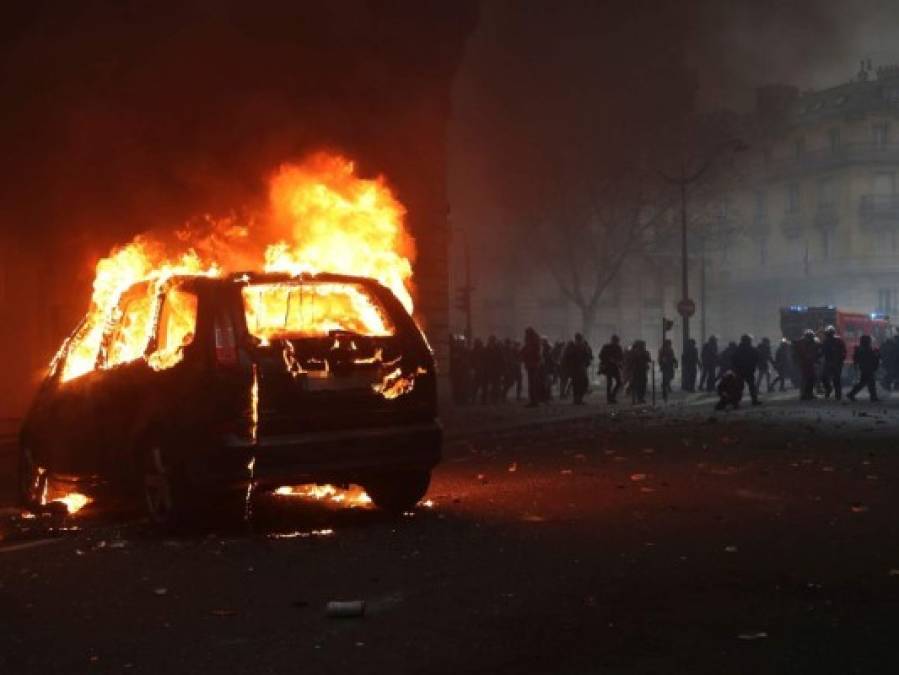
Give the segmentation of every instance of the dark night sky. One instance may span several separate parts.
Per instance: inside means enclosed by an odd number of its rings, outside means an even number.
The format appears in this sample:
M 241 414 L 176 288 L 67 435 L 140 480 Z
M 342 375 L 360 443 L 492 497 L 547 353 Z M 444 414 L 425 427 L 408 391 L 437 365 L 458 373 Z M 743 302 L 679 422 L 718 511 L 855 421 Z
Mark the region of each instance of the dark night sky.
M 317 3 L 192 0 L 168 2 L 89 0 L 67 3 L 40 0 L 7 4 L 0 30 L 0 75 L 5 103 L 0 111 L 0 227 L 21 261 L 40 253 L 43 264 L 66 290 L 64 325 L 84 306 L 95 260 L 136 233 L 155 228 L 170 230 L 199 213 L 223 213 L 262 198 L 266 175 L 281 162 L 327 145 L 359 157 L 363 173 L 386 172 L 413 215 L 443 217 L 449 200 L 453 222 L 479 222 L 488 234 L 504 222 L 497 205 L 516 169 L 537 163 L 554 168 L 568 162 L 567 147 L 592 148 L 608 168 L 633 149 L 643 130 L 682 112 L 695 92 L 704 107 L 751 105 L 752 87 L 770 78 L 818 87 L 851 77 L 863 55 L 882 62 L 898 58 L 894 39 L 899 3 L 873 0 L 852 3 L 814 0 L 652 0 L 482 1 L 402 0 L 339 0 Z M 51 344 L 62 329 L 55 323 L 33 329 Z M 445 194 L 444 154 L 449 150 L 449 194 Z
M 546 174 L 557 175 L 559 166 L 578 153 L 591 154 L 593 163 L 613 169 L 645 139 L 643 131 L 681 114 L 693 98 L 694 110 L 752 110 L 757 85 L 787 82 L 803 89 L 839 84 L 855 76 L 860 58 L 869 57 L 877 63 L 899 62 L 899 3 L 883 0 L 863 0 L 851 3 L 829 0 L 682 0 L 534 3 L 495 0 L 483 4 L 481 22 L 472 36 L 454 86 L 454 121 L 451 127 L 451 200 L 455 225 L 471 224 L 478 245 L 491 257 L 503 257 L 515 246 L 514 235 L 496 233 L 515 220 L 515 204 L 531 192 L 515 182 L 521 167 L 544 166 Z

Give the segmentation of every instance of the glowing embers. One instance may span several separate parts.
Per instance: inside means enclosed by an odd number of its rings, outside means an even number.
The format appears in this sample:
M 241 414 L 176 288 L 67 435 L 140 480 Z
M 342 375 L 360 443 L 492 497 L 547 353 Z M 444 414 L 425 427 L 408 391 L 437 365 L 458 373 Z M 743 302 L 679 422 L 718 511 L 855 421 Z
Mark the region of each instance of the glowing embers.
M 335 532 L 333 529 L 327 528 L 323 529 L 317 529 L 305 531 L 298 530 L 289 532 L 277 533 L 272 533 L 267 536 L 271 539 L 296 539 L 321 538 L 334 536 Z
M 62 482 L 58 483 L 51 479 L 47 479 L 44 483 L 43 493 L 41 497 L 41 504 L 45 506 L 52 504 L 62 504 L 69 515 L 76 514 L 92 502 L 91 498 L 77 491 L 70 489 L 70 484 Z
M 323 337 L 334 331 L 343 331 L 365 336 L 392 336 L 395 329 L 387 314 L 375 298 L 360 285 L 349 283 L 302 281 L 247 285 L 242 290 L 247 325 L 250 333 L 267 344 L 273 339 L 293 337 Z
M 158 294 L 167 280 L 175 276 L 215 276 L 220 272 L 215 264 L 204 264 L 194 252 L 190 251 L 173 260 L 168 259 L 159 245 L 139 237 L 98 263 L 90 309 L 80 325 L 63 346 L 55 361 L 64 353 L 65 363 L 61 378 L 63 382 L 76 378 L 101 366 L 110 367 L 143 357 L 149 338 L 154 332 L 160 308 Z
M 371 508 L 372 500 L 361 487 L 353 485 L 346 489 L 342 489 L 336 486 L 328 484 L 307 484 L 296 486 L 281 486 L 274 490 L 274 494 L 279 497 L 300 499 L 312 502 L 320 502 L 348 508 Z
M 367 179 L 357 176 L 354 163 L 338 155 L 316 152 L 299 165 L 284 165 L 272 179 L 269 192 L 271 219 L 276 229 L 287 234 L 282 240 L 268 247 L 265 253 L 265 271 L 286 272 L 295 275 L 305 272 L 329 271 L 375 278 L 392 291 L 411 314 L 413 305 L 409 289 L 412 273 L 411 261 L 414 256 L 414 243 L 404 228 L 405 208 L 396 198 L 383 178 Z
M 412 392 L 414 388 L 416 376 L 428 374 L 425 369 L 418 367 L 414 373 L 404 374 L 401 368 L 397 367 L 385 375 L 380 383 L 372 384 L 372 390 L 389 400 L 396 399 Z
M 66 506 L 67 511 L 70 515 L 78 512 L 90 503 L 91 499 L 85 495 L 76 492 L 72 492 L 51 500 L 54 502 L 61 503 Z

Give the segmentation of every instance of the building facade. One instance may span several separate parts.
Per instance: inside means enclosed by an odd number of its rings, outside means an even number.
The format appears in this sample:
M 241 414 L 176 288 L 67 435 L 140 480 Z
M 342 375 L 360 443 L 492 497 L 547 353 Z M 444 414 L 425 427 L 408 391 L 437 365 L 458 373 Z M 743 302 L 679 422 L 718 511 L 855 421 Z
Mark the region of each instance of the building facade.
M 741 216 L 737 238 L 711 258 L 708 271 L 710 330 L 729 338 L 748 331 L 759 335 L 779 336 L 779 307 L 791 305 L 832 305 L 853 310 L 899 315 L 899 196 L 896 182 L 899 169 L 899 66 L 874 69 L 867 62 L 853 81 L 830 89 L 800 94 L 795 88 L 779 86 L 759 89 L 755 139 L 743 165 L 739 187 L 731 198 Z
M 698 308 L 691 322 L 691 336 L 699 341 L 714 333 L 723 341 L 737 340 L 742 333 L 779 338 L 779 308 L 792 305 L 831 305 L 855 311 L 899 315 L 899 65 L 874 69 L 866 62 L 853 81 L 821 91 L 801 93 L 794 86 L 778 85 L 759 88 L 757 109 L 737 122 L 749 148 L 735 156 L 734 173 L 726 192 L 691 205 L 689 240 L 689 293 Z M 551 275 L 543 269 L 528 242 L 515 242 L 514 234 L 496 238 L 503 217 L 497 215 L 495 227 L 488 221 L 460 236 L 458 224 L 452 261 L 452 285 L 456 290 L 466 286 L 464 236 L 469 237 L 474 335 L 520 336 L 529 324 L 551 340 L 566 339 L 581 329 L 595 345 L 617 332 L 627 342 L 640 337 L 654 350 L 660 342 L 662 317 L 676 319 L 671 337 L 678 352 L 681 348 L 681 320 L 675 308 L 681 296 L 681 246 L 675 237 L 630 260 L 604 294 L 594 324 L 584 327 L 579 309 L 562 295 Z M 460 334 L 466 323 L 458 305 L 452 315 L 452 328 Z M 479 231 L 492 233 L 479 240 Z

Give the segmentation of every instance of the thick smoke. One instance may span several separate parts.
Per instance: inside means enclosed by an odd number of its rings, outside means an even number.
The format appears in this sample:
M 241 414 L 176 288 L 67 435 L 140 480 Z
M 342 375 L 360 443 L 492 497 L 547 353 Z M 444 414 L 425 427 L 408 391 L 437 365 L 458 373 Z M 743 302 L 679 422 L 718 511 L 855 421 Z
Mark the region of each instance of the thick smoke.
M 9 330 L 0 339 L 3 356 L 19 351 L 19 363 L 28 362 L 28 378 L 10 374 L 9 380 L 32 380 L 87 306 L 95 261 L 140 232 L 172 232 L 202 215 L 226 216 L 236 209 L 256 210 L 267 199 L 266 186 L 279 165 L 318 150 L 335 150 L 355 159 L 361 176 L 386 175 L 409 212 L 409 223 L 417 236 L 447 211 L 442 177 L 449 83 L 465 39 L 478 17 L 475 1 L 343 0 L 316 3 L 189 0 L 151 3 L 98 0 L 70 3 L 36 0 L 6 9 L 0 33 L 0 81 L 4 95 L 0 140 L 3 156 L 0 180 L 0 313 Z M 426 255 L 421 260 L 426 269 L 440 269 Z
M 899 4 L 890 0 L 858 0 L 852 3 L 833 0 L 736 0 L 729 2 L 703 0 L 696 5 L 692 30 L 687 46 L 689 61 L 700 77 L 700 102 L 707 107 L 730 106 L 747 110 L 753 103 L 753 89 L 762 84 L 774 83 L 793 84 L 803 89 L 833 86 L 851 79 L 859 69 L 859 60 L 871 58 L 875 65 L 899 61 L 899 48 L 896 37 L 899 26 Z

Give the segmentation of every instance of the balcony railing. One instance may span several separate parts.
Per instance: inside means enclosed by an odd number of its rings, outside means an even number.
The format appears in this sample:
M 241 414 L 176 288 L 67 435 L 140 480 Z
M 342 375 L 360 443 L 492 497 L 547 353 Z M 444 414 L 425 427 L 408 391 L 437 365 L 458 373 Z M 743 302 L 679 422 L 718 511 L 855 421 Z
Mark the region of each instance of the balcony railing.
M 831 230 L 836 228 L 839 223 L 839 212 L 835 205 L 825 204 L 820 204 L 814 216 L 814 227 L 824 230 Z
M 781 228 L 785 236 L 789 238 L 794 238 L 801 235 L 803 228 L 803 222 L 800 212 L 786 213 L 781 224 Z
M 870 142 L 862 143 L 842 144 L 832 148 L 822 148 L 803 152 L 797 157 L 786 159 L 775 159 L 770 161 L 767 166 L 769 174 L 778 175 L 787 175 L 806 171 L 821 170 L 843 166 L 850 163 L 899 164 L 899 143 L 891 143 L 885 144 Z
M 860 222 L 863 227 L 877 230 L 899 227 L 899 195 L 863 195 L 860 202 Z

